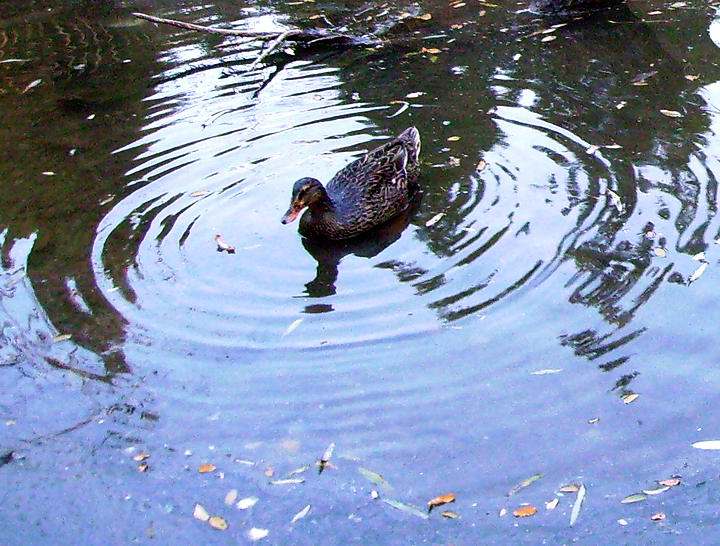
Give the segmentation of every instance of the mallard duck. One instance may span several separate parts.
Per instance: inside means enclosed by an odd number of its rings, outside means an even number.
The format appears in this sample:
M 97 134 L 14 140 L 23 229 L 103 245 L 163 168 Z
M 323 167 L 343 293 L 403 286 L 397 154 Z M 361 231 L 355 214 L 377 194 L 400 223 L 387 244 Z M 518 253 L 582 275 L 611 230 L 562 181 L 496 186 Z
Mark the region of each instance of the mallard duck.
M 414 126 L 403 131 L 400 135 L 349 164 L 337 173 L 325 187 L 315 178 L 303 178 L 294 183 L 290 206 L 282 219 L 283 225 L 294 221 L 303 209 L 307 208 L 300 221 L 299 230 L 302 235 L 309 237 L 322 237 L 335 240 L 353 238 L 382 224 L 407 208 L 417 187 L 418 161 L 421 146 L 419 132 Z

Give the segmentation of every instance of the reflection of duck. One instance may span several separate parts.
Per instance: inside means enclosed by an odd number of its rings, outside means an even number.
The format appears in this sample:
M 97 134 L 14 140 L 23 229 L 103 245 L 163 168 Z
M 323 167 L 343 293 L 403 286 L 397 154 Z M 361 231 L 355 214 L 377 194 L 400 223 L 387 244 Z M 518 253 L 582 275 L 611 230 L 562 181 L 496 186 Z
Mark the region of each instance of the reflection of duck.
M 309 209 L 301 218 L 299 230 L 304 236 L 316 236 L 336 240 L 352 238 L 370 230 L 406 210 L 417 187 L 418 161 L 420 150 L 420 137 L 417 129 L 411 126 L 397 137 L 352 162 L 336 174 L 324 188 L 318 180 L 311 178 L 302 178 L 294 184 L 290 206 L 282 220 L 284 224 L 292 222 L 305 207 Z
M 344 257 L 351 254 L 359 257 L 370 258 L 374 257 L 384 250 L 398 239 L 409 224 L 411 217 L 417 209 L 421 200 L 421 192 L 412 197 L 408 208 L 404 211 L 362 237 L 336 242 L 307 238 L 302 241 L 305 248 L 317 262 L 316 277 L 305 285 L 307 296 L 317 298 L 334 295 L 336 291 L 335 283 L 338 276 L 338 265 Z M 313 305 L 306 308 L 306 312 L 322 312 L 333 311 L 331 306 L 323 306 Z

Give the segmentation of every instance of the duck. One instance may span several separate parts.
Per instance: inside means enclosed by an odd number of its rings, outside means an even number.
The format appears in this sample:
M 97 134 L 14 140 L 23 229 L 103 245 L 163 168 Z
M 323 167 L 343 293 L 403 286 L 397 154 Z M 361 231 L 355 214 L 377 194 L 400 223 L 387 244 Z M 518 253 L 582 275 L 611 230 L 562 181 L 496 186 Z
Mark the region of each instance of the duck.
M 340 240 L 355 238 L 390 220 L 408 208 L 418 190 L 419 158 L 421 144 L 419 131 L 414 127 L 409 127 L 396 137 L 345 166 L 324 186 L 315 178 L 305 177 L 298 180 L 293 185 L 290 206 L 282 218 L 282 224 L 290 224 L 305 210 L 300 220 L 299 231 L 304 237 Z

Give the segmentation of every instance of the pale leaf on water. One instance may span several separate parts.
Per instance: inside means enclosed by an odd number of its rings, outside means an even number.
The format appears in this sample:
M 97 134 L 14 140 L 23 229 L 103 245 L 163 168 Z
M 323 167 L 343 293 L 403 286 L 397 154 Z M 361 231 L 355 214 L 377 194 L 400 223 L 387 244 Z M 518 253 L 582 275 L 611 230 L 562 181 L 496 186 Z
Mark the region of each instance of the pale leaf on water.
M 258 528 L 253 527 L 247 532 L 247 536 L 250 541 L 257 541 L 262 539 L 268 536 L 270 530 Z
M 675 118 L 679 118 L 683 117 L 683 114 L 677 111 L 661 109 L 660 113 L 668 117 Z
M 545 502 L 545 506 L 546 510 L 550 511 L 555 509 L 558 505 L 559 504 L 559 500 L 558 498 L 554 498 L 553 500 Z
M 544 475 L 539 473 L 532 476 L 520 482 L 513 487 L 508 491 L 507 496 L 509 497 L 515 494 L 521 490 L 527 487 L 533 483 L 541 479 Z
M 606 149 L 621 149 L 622 147 L 621 145 L 617 144 L 613 144 L 609 145 L 604 145 L 603 147 Z
M 210 194 L 210 192 L 205 190 L 201 190 L 203 191 L 195 191 L 190 194 L 191 197 L 202 197 Z
M 708 262 L 703 262 L 688 279 L 688 283 L 692 283 L 699 279 L 704 273 L 708 266 Z
M 698 261 L 705 261 L 706 259 L 706 257 L 705 252 L 700 252 L 696 254 L 692 257 L 692 259 Z
M 246 510 L 253 507 L 257 503 L 259 499 L 256 497 L 247 497 L 242 499 L 237 502 L 236 507 L 241 510 Z
M 636 493 L 638 494 L 633 494 L 628 496 L 619 501 L 623 504 L 630 504 L 640 502 L 646 500 L 647 496 L 646 495 L 641 493 Z
M 72 338 L 72 334 L 59 334 L 53 337 L 53 343 L 57 343 L 69 340 Z
M 411 92 L 406 95 L 406 98 L 410 98 L 410 99 L 419 97 L 426 94 L 425 92 Z
M 371 493 L 371 497 L 373 500 L 377 500 L 379 498 L 379 494 L 376 490 L 372 490 Z
M 431 227 L 440 221 L 445 215 L 445 213 L 438 213 L 430 219 L 425 223 L 426 227 Z
M 209 520 L 210 516 L 209 514 L 203 506 L 197 503 L 194 508 L 193 516 L 197 519 L 201 521 L 206 522 Z
M 609 196 L 612 203 L 619 212 L 623 212 L 624 206 L 619 195 L 613 191 L 608 189 L 605 193 Z
M 425 14 L 421 15 L 420 15 L 415 18 L 422 20 L 427 21 L 428 21 L 432 19 L 432 15 L 428 13 Z
M 692 444 L 693 448 L 704 450 L 720 450 L 720 440 L 707 440 L 705 441 L 699 441 Z
M 506 513 L 508 512 L 506 508 L 502 508 L 498 513 L 499 517 L 503 517 L 508 514 Z
M 635 393 L 631 393 L 626 395 L 622 397 L 622 401 L 626 404 L 629 404 L 633 402 L 638 398 L 639 398 L 639 394 Z
M 476 171 L 479 172 L 481 172 L 486 168 L 487 164 L 485 160 L 480 160 L 477 165 L 476 167 Z
M 597 424 L 600 420 L 599 416 L 588 420 L 588 424 Z
M 383 502 L 396 509 L 404 512 L 411 515 L 418 517 L 422 519 L 428 519 L 428 515 L 420 509 L 414 506 L 398 501 L 390 499 L 382 499 Z
M 540 369 L 542 370 L 537 370 L 529 373 L 532 375 L 546 375 L 559 373 L 563 371 L 562 369 Z
M 643 490 L 644 494 L 652 496 L 653 495 L 657 495 L 669 490 L 671 488 L 668 486 L 663 486 L 655 489 Z
M 210 517 L 208 522 L 213 529 L 221 530 L 225 530 L 229 527 L 225 519 L 219 516 Z
M 461 137 L 459 136 L 451 136 L 447 138 L 448 143 L 449 142 L 455 142 L 461 140 Z
M 540 41 L 544 43 L 556 40 L 557 38 L 558 37 L 554 35 L 550 35 L 542 38 Z
M 392 491 L 392 487 L 383 477 L 383 476 L 371 470 L 362 467 L 358 467 L 358 471 L 360 474 L 371 482 L 383 488 L 387 492 Z
M 586 489 L 584 485 L 580 483 L 580 485 L 575 502 L 573 506 L 570 518 L 570 526 L 574 525 L 579 515 L 582 504 L 584 501 L 586 493 Z
M 236 502 L 238 495 L 238 491 L 235 489 L 231 489 L 226 495 L 224 501 L 226 505 L 230 506 Z
M 292 518 L 291 523 L 294 523 L 308 515 L 311 509 L 311 505 L 308 505 L 299 512 Z
M 42 83 L 42 79 L 36 79 L 28 84 L 24 89 L 21 94 L 24 94 L 36 87 Z
M 617 522 L 619 524 L 622 526 L 626 526 L 628 525 L 628 521 L 624 519 L 620 518 L 622 519 L 618 519 Z
M 658 512 L 658 513 L 653 514 L 650 519 L 653 521 L 663 521 L 667 518 L 666 517 L 665 513 L 661 512 Z
M 405 101 L 392 101 L 391 104 L 401 104 L 400 108 L 394 113 L 388 116 L 386 116 L 388 119 L 396 117 L 403 113 L 406 110 L 410 107 L 409 103 Z
M 319 462 L 319 473 L 321 474 L 326 467 L 327 467 L 330 460 L 333 454 L 335 448 L 335 444 L 333 441 L 326 449 Z
M 689 81 L 694 81 L 698 79 L 699 79 L 700 76 L 698 75 L 686 75 L 685 78 L 686 79 Z
M 303 321 L 302 317 L 301 319 L 297 319 L 290 324 L 282 335 L 282 337 L 288 336 L 289 335 L 297 329 Z
M 569 494 L 573 493 L 577 493 L 579 490 L 580 486 L 576 484 L 568 484 L 559 488 L 558 491 L 561 493 Z
M 449 511 L 444 511 L 441 513 L 442 517 L 446 518 L 447 519 L 458 519 L 461 517 L 456 512 L 447 510 Z
M 667 256 L 667 252 L 664 248 L 660 247 L 656 247 L 655 249 L 654 247 L 654 254 L 657 256 L 662 258 Z
M 0 60 L 0 64 L 11 63 L 21 63 L 28 62 L 31 60 L 30 59 L 10 58 L 11 59 Z
M 287 477 L 290 477 L 298 475 L 303 473 L 307 471 L 310 467 L 310 465 L 305 465 L 303 466 L 298 468 L 294 470 L 293 470 L 287 474 Z
M 288 485 L 301 484 L 305 482 L 306 481 L 302 478 L 290 478 L 286 479 L 282 479 L 270 481 L 270 484 L 275 485 Z
M 671 478 L 657 481 L 659 482 L 657 483 L 662 486 L 673 487 L 680 485 L 682 479 L 678 478 L 674 477 L 675 478 Z
M 586 153 L 589 155 L 594 155 L 599 149 L 600 148 L 596 145 L 592 145 L 586 149 Z
M 149 458 L 150 456 L 148 453 L 144 452 L 141 453 L 136 455 L 133 458 L 134 461 L 141 462 Z

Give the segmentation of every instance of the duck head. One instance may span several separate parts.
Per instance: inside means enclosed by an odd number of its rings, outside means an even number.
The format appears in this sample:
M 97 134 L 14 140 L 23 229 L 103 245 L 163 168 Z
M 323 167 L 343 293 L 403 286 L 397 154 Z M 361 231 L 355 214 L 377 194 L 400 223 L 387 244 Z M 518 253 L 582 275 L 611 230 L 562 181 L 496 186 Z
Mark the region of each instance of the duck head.
M 282 219 L 282 224 L 287 224 L 295 220 L 305 207 L 317 208 L 326 203 L 328 198 L 325 189 L 317 179 L 311 178 L 303 178 L 295 182 L 293 188 L 290 206 Z

